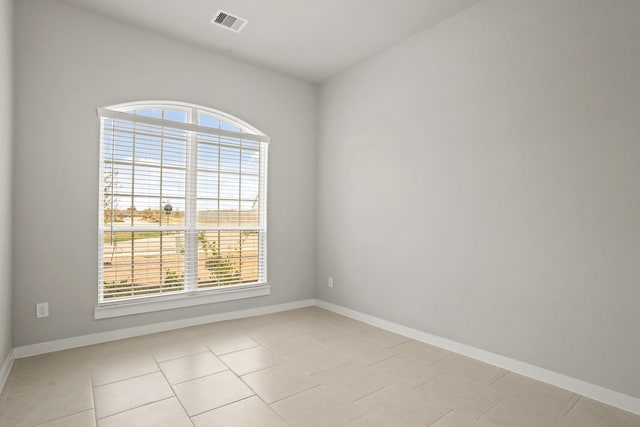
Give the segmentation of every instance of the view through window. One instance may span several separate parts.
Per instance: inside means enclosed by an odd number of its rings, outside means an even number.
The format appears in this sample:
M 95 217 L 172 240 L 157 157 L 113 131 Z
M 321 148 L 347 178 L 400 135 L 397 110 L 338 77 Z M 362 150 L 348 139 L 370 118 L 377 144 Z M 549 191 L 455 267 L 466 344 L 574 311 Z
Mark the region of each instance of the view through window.
M 167 103 L 157 104 L 145 103 L 100 109 L 101 125 L 101 159 L 99 273 L 99 303 L 106 303 L 131 299 L 207 290 L 220 287 L 257 285 L 266 283 L 266 182 L 268 138 L 241 121 L 216 111 L 196 106 Z

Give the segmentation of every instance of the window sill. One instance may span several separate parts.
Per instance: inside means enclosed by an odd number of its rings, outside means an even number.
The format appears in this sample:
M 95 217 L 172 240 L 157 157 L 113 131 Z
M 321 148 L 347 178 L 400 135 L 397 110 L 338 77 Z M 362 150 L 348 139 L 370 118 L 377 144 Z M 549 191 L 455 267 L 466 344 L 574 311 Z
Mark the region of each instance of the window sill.
M 153 297 L 131 301 L 126 301 L 102 304 L 94 307 L 94 318 L 95 320 L 152 312 L 220 302 L 270 295 L 270 285 L 264 284 L 251 286 L 231 287 L 224 289 L 217 289 L 209 291 L 203 291 L 173 295 L 169 296 Z

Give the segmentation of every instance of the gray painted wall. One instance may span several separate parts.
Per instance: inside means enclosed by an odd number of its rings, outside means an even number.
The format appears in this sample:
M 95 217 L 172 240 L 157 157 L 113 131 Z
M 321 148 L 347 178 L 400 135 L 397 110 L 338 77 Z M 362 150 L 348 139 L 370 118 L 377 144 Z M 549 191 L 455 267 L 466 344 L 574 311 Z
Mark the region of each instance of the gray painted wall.
M 317 262 L 316 296 L 324 300 L 594 383 L 640 398 L 640 263 L 640 1 L 556 0 L 525 1 L 487 0 L 338 76 L 321 87 L 319 107 Z M 335 288 L 327 288 L 327 276 L 335 277 Z
M 13 31 L 12 26 L 13 16 L 13 0 L 0 0 L 0 367 L 4 362 L 12 346 L 12 307 L 11 302 L 12 284 L 11 261 L 11 216 L 12 194 L 11 182 L 12 166 L 12 136 L 13 116 L 12 83 L 13 55 L 12 50 Z
M 52 1 L 22 0 L 16 4 L 16 99 L 17 103 L 14 218 L 15 241 L 14 272 L 15 276 L 14 301 L 15 346 L 145 324 L 300 300 L 313 297 L 315 245 L 315 182 L 316 88 L 309 84 L 195 48 Z M 96 321 L 91 316 L 97 301 L 98 123 L 96 108 L 123 102 L 150 99 L 168 99 L 204 105 L 235 115 L 260 129 L 272 138 L 269 156 L 269 256 L 268 271 L 272 292 L 270 296 L 218 304 Z M 50 318 L 35 319 L 35 304 L 44 300 L 50 303 Z

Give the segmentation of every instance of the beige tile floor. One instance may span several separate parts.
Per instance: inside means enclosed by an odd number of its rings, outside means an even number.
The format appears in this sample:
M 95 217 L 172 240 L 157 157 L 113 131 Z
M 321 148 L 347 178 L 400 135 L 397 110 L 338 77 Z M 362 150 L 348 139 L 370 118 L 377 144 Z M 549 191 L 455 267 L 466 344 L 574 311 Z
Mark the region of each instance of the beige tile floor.
M 640 427 L 640 417 L 616 409 L 577 395 L 450 352 L 383 331 L 318 308 L 312 307 L 270 315 L 216 323 L 16 360 L 0 399 L 0 427 L 37 426 L 75 427 L 96 426 L 104 427 L 261 426 L 325 426 L 542 427 Z

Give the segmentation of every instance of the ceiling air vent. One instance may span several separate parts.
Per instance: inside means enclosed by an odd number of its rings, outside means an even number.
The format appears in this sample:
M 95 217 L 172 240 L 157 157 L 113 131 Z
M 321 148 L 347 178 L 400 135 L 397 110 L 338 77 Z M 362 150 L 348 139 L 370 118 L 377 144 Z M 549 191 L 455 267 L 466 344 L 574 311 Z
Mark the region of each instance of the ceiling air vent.
M 220 10 L 218 11 L 211 20 L 211 23 L 218 25 L 235 32 L 239 32 L 246 25 L 248 21 L 245 19 L 232 15 L 227 12 Z

